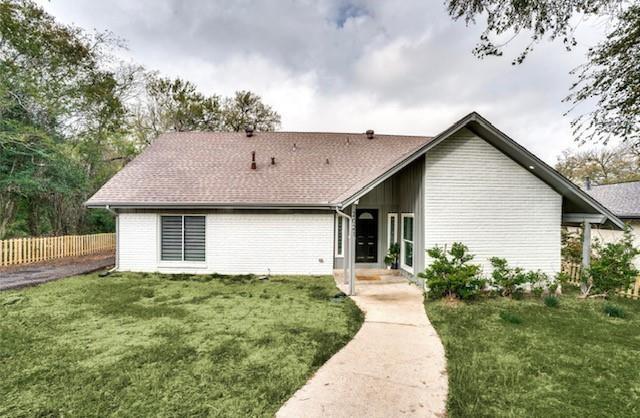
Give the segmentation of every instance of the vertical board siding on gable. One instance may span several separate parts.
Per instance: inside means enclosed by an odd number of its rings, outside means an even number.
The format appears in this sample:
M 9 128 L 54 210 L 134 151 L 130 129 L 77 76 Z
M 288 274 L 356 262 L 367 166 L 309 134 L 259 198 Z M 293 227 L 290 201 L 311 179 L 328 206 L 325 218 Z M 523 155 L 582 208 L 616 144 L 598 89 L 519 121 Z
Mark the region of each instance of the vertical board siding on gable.
M 467 245 L 487 275 L 491 270 L 488 259 L 495 256 L 507 258 L 511 265 L 533 270 L 540 270 L 553 275 L 561 269 L 560 243 L 562 197 L 549 186 L 485 141 L 468 130 L 464 130 L 445 141 L 426 153 L 425 184 L 425 249 L 458 241 Z
M 422 227 L 424 208 L 423 189 L 424 167 L 424 157 L 417 160 L 390 177 L 361 198 L 357 206 L 360 209 L 378 209 L 378 263 L 357 263 L 357 268 L 385 268 L 384 258 L 388 251 L 387 240 L 388 230 L 387 225 L 389 213 L 398 213 L 398 224 L 397 233 L 400 234 L 400 213 L 414 213 L 415 217 L 414 236 L 414 270 L 416 274 L 424 269 L 424 252 L 417 249 L 422 248 L 424 227 Z M 340 269 L 344 266 L 344 258 L 335 258 L 335 268 Z M 350 207 L 343 210 L 350 214 Z
M 360 209 L 378 209 L 378 248 L 377 263 L 357 263 L 358 267 L 371 268 L 384 268 L 384 257 L 389 249 L 386 247 L 387 239 L 387 229 L 386 225 L 388 213 L 397 211 L 397 205 L 395 201 L 395 191 L 393 178 L 390 178 L 380 184 L 360 199 L 357 207 Z
M 425 257 L 424 244 L 424 216 L 425 212 L 424 205 L 424 186 L 425 158 L 421 157 L 399 172 L 394 178 L 395 182 L 396 198 L 398 202 L 399 222 L 398 234 L 401 236 L 401 213 L 414 213 L 414 235 L 413 274 L 416 275 L 424 270 Z
M 119 270 L 124 271 L 181 273 L 264 274 L 269 271 L 273 274 L 304 274 L 323 275 L 332 273 L 333 259 L 333 213 L 315 214 L 293 213 L 289 214 L 257 213 L 210 213 L 206 215 L 206 264 L 200 268 L 194 268 L 192 263 L 183 268 L 178 265 L 167 267 L 159 265 L 159 213 L 119 213 L 120 249 Z

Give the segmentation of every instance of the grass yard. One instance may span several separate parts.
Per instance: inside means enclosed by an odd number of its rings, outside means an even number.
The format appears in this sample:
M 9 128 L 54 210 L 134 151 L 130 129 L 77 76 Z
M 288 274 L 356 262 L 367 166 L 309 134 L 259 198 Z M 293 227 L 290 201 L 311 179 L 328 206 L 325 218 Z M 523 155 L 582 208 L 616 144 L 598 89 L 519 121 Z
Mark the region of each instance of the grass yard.
M 93 275 L 67 279 L 24 290 L 0 293 L 0 416 L 95 416 L 272 416 L 320 365 L 352 338 L 363 322 L 363 315 L 348 298 L 338 303 L 330 300 L 337 290 L 331 277 L 273 277 L 268 282 L 249 277 L 234 277 L 138 274 L 115 274 L 104 279 Z
M 426 301 L 427 313 L 442 339 L 446 349 L 449 377 L 449 389 L 448 412 L 450 417 L 545 416 L 579 417 L 596 416 L 625 417 L 640 416 L 640 301 L 616 300 L 610 302 L 625 309 L 626 319 L 608 317 L 603 311 L 604 302 L 595 300 L 576 300 L 576 293 L 561 298 L 559 308 L 550 308 L 536 300 L 492 299 L 452 306 L 444 302 Z

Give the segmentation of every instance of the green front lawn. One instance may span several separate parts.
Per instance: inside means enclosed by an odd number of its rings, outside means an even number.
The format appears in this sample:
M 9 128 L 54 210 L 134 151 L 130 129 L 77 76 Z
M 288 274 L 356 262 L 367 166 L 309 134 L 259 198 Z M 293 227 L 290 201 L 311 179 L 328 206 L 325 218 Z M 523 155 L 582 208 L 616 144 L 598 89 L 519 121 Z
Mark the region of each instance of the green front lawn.
M 264 282 L 251 277 L 165 276 L 146 274 L 115 274 L 104 279 L 93 275 L 67 279 L 25 290 L 0 292 L 0 416 L 270 416 L 334 353 L 352 338 L 362 323 L 363 315 L 348 298 L 338 303 L 330 299 L 337 292 L 332 277 L 276 277 Z
M 446 350 L 449 377 L 448 413 L 452 417 L 508 416 L 513 417 L 577 417 L 598 416 L 623 417 L 640 416 L 640 301 L 620 300 L 605 302 L 598 300 L 577 300 L 573 293 L 561 298 L 559 308 L 548 308 L 538 300 L 491 299 L 454 305 L 441 301 L 426 301 L 427 313 L 442 339 Z M 605 303 L 612 303 L 623 308 L 626 313 L 626 319 L 610 318 L 602 312 Z

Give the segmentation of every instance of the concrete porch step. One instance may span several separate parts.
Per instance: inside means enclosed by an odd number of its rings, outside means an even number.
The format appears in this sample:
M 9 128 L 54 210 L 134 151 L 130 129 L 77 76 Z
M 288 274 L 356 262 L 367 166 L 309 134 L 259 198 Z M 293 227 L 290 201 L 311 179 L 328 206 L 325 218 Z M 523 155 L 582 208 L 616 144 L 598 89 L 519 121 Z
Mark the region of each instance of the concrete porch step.
M 356 283 L 402 283 L 408 281 L 399 270 L 379 269 L 356 269 Z M 334 276 L 336 280 L 343 281 L 344 277 L 344 270 L 340 269 L 341 270 L 334 270 Z

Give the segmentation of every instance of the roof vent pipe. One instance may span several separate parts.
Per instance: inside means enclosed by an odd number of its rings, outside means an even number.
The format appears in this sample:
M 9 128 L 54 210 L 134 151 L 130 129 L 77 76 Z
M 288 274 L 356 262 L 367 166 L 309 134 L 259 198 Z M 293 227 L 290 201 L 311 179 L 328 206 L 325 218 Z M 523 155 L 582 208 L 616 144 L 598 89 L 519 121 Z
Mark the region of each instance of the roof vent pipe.
M 245 133 L 247 137 L 252 137 L 254 134 L 254 129 L 252 127 L 248 126 L 246 126 L 245 129 Z
M 584 189 L 588 191 L 589 190 L 591 190 L 591 181 L 590 177 L 586 176 L 584 180 Z
M 252 151 L 252 158 L 251 169 L 254 170 L 257 168 L 255 156 L 256 152 L 254 151 Z
M 367 130 L 366 133 L 367 138 L 369 139 L 373 139 L 374 137 L 374 130 Z
M 275 165 L 276 164 L 275 161 L 275 157 L 271 157 L 271 165 Z

